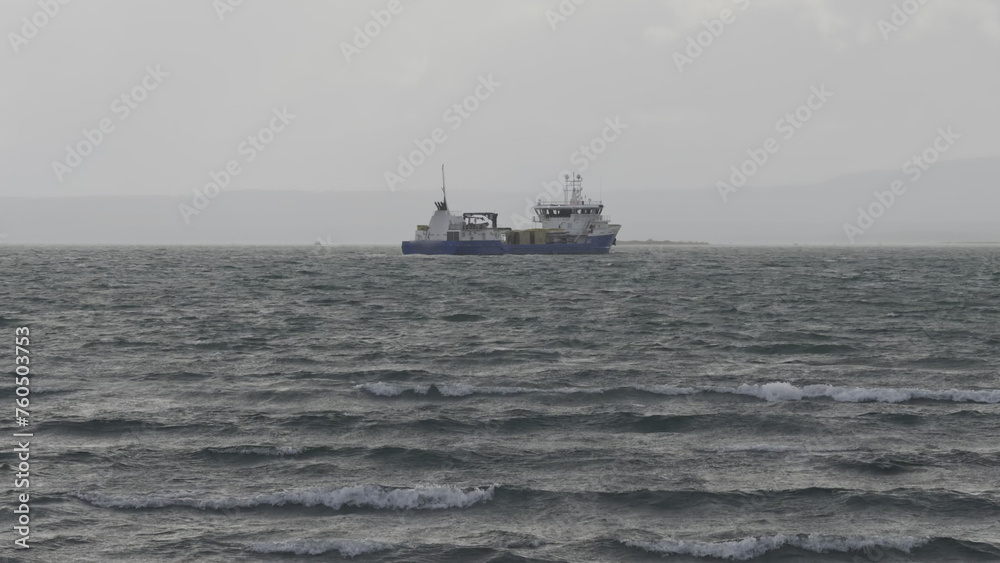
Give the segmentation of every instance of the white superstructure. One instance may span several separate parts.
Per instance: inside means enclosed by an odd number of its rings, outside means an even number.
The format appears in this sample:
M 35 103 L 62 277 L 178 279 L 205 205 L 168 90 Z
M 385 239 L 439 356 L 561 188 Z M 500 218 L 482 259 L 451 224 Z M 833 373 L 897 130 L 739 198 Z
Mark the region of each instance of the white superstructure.
M 581 237 L 612 235 L 617 235 L 621 225 L 610 225 L 610 217 L 601 214 L 604 207 L 601 201 L 584 200 L 582 193 L 582 176 L 578 174 L 574 176 L 567 174 L 565 177 L 564 202 L 542 202 L 540 199 L 534 209 L 536 215 L 535 222 L 541 224 L 541 228 L 555 232 L 557 236 L 561 233 L 565 239 L 559 242 L 574 242 Z
M 444 166 L 442 166 L 442 184 L 443 200 L 435 203 L 436 209 L 427 225 L 418 225 L 415 235 L 414 241 L 503 241 L 503 233 L 511 229 L 497 227 L 497 213 L 487 212 L 454 214 L 448 209 L 444 171 Z

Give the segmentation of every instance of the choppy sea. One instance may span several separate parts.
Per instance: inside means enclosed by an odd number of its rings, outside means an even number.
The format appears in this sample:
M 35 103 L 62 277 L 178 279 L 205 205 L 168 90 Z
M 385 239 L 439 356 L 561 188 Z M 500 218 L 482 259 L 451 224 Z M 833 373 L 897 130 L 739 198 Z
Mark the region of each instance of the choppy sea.
M 1000 247 L 856 248 L 780 248 L 620 246 L 605 256 L 402 257 L 397 247 L 32 247 L 0 246 L 0 327 L 10 377 L 15 327 L 31 329 L 31 549 L 14 550 L 14 438 L 5 445 L 2 560 L 51 562 L 240 561 L 516 562 L 775 561 L 999 561 L 1000 549 Z M 13 385 L 9 379 L 0 397 L 13 422 Z

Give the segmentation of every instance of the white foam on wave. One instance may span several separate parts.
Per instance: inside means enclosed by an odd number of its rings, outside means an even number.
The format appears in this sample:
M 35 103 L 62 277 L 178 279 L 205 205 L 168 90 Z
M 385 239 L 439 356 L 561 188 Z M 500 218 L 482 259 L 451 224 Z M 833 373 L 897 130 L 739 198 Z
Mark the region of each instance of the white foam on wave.
M 755 444 L 751 445 L 739 444 L 714 448 L 694 448 L 696 452 L 711 453 L 800 453 L 833 453 L 857 451 L 857 448 L 848 447 L 832 448 L 810 447 L 805 446 L 789 445 Z
M 381 509 L 420 509 L 427 510 L 457 508 L 465 508 L 477 503 L 492 500 L 497 485 L 465 491 L 456 487 L 420 487 L 404 489 L 396 489 L 373 485 L 363 485 L 333 489 L 313 489 L 298 491 L 286 491 L 245 498 L 202 498 L 193 493 L 183 492 L 160 495 L 143 495 L 118 497 L 89 493 L 77 495 L 80 499 L 96 506 L 107 508 L 160 508 L 172 506 L 183 506 L 215 510 L 269 506 L 299 505 L 308 507 L 317 506 L 326 506 L 335 510 L 348 506 Z
M 323 540 L 310 539 L 306 540 L 293 540 L 277 542 L 265 542 L 248 544 L 248 549 L 253 552 L 266 554 L 285 553 L 300 555 L 318 555 L 333 551 L 337 551 L 340 555 L 351 557 L 394 549 L 395 545 L 387 543 L 365 540 L 351 540 L 341 539 Z
M 875 548 L 891 549 L 908 553 L 912 550 L 928 542 L 928 538 L 906 537 L 893 538 L 853 536 L 849 537 L 818 535 L 793 535 L 778 534 L 772 535 L 717 542 L 709 542 L 667 539 L 656 541 L 627 540 L 622 542 L 626 545 L 665 555 L 685 555 L 744 561 L 756 558 L 768 552 L 785 547 L 793 547 L 817 553 L 840 552 L 849 552 Z
M 843 387 L 824 384 L 809 385 L 798 387 L 787 382 L 774 382 L 765 384 L 744 384 L 737 387 L 728 387 L 712 388 L 707 390 L 718 393 L 728 393 L 751 396 L 769 401 L 797 401 L 806 398 L 829 398 L 841 402 L 879 402 L 896 403 L 919 399 L 942 401 L 988 403 L 993 404 L 1000 403 L 1000 390 L 930 390 L 906 388 L 873 388 Z
M 411 385 L 402 385 L 379 382 L 374 383 L 368 383 L 355 386 L 355 388 L 363 390 L 375 395 L 388 397 L 397 396 L 407 392 L 413 392 L 419 394 L 427 394 L 430 389 L 430 385 L 421 385 L 417 384 Z
M 215 451 L 222 453 L 232 454 L 251 455 L 284 456 L 292 456 L 302 454 L 305 448 L 286 446 L 232 446 L 228 447 L 217 448 Z
M 730 453 L 745 452 L 768 453 L 780 453 L 805 451 L 806 448 L 794 446 L 771 445 L 763 444 L 755 445 L 739 445 L 719 448 L 710 451 L 717 453 Z
M 635 386 L 634 389 L 645 392 L 664 395 L 688 395 L 698 393 L 698 389 L 679 387 L 675 387 L 663 385 L 654 385 L 652 386 Z
M 538 390 L 521 387 L 481 387 L 465 384 L 456 384 L 448 385 L 440 384 L 435 386 L 442 395 L 452 397 L 461 397 L 476 394 L 505 395 L 531 393 Z

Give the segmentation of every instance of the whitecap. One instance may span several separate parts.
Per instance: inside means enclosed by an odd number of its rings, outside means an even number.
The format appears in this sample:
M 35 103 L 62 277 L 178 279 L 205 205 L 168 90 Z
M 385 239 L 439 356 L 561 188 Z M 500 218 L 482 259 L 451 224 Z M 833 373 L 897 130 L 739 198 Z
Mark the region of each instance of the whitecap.
M 387 397 L 398 396 L 406 392 L 413 392 L 419 394 L 427 394 L 430 389 L 430 385 L 402 385 L 379 382 L 356 385 L 355 388 L 363 390 L 378 396 L 383 396 Z
M 318 555 L 333 551 L 337 551 L 340 555 L 351 557 L 394 549 L 396 546 L 388 543 L 365 540 L 356 540 L 336 539 L 326 540 L 306 539 L 275 542 L 252 543 L 247 546 L 251 552 L 267 554 L 282 553 L 289 553 L 299 555 Z
M 224 447 L 213 449 L 219 453 L 249 455 L 284 456 L 294 456 L 303 453 L 304 448 L 287 446 L 233 446 L 229 447 Z
M 839 402 L 874 402 L 897 403 L 921 399 L 925 400 L 984 403 L 993 404 L 1000 403 L 1000 390 L 931 390 L 907 388 L 870 388 L 834 386 L 826 384 L 816 384 L 799 387 L 787 382 L 774 382 L 763 384 L 744 384 L 737 387 L 719 387 L 707 389 L 712 392 L 745 395 L 763 399 L 770 402 L 781 401 L 796 401 L 806 398 L 829 398 Z
M 436 510 L 468 507 L 478 503 L 492 500 L 497 485 L 466 490 L 457 487 L 435 486 L 408 488 L 391 488 L 374 485 L 362 485 L 335 489 L 313 489 L 265 494 L 247 498 L 209 498 L 190 492 L 183 492 L 154 495 L 113 496 L 91 493 L 76 495 L 81 499 L 93 505 L 106 508 L 161 508 L 171 506 L 184 506 L 202 509 L 218 510 L 264 506 L 302 505 L 307 507 L 324 506 L 337 510 L 345 506 L 380 509 L 407 509 Z
M 908 553 L 913 549 L 929 542 L 927 538 L 908 537 L 892 538 L 853 536 L 847 537 L 812 534 L 808 535 L 793 535 L 777 534 L 728 541 L 712 542 L 667 539 L 656 541 L 627 540 L 622 542 L 626 545 L 665 555 L 686 555 L 743 561 L 753 559 L 771 551 L 788 546 L 818 553 L 839 552 L 849 552 L 875 548 L 892 549 Z

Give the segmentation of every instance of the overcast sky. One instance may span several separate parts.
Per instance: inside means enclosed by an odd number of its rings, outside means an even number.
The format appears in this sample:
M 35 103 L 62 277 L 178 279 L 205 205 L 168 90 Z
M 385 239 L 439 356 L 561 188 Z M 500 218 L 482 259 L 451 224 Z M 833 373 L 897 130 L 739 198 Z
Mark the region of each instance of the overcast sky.
M 601 190 L 702 188 L 714 186 L 770 137 L 779 145 L 748 183 L 759 186 L 812 183 L 855 172 L 900 169 L 906 159 L 932 145 L 942 127 L 961 135 L 943 158 L 947 160 L 1000 155 L 1000 2 L 989 0 L 765 0 L 587 0 L 415 0 L 320 1 L 316 0 L 231 0 L 77 0 L 61 6 L 56 0 L 7 0 L 0 4 L 3 127 L 0 131 L 0 196 L 69 196 L 107 194 L 187 195 L 231 164 L 238 168 L 226 190 L 388 191 L 429 189 L 439 185 L 440 163 L 448 163 L 450 184 L 459 188 L 533 193 L 564 169 L 583 168 L 592 188 L 599 179 Z M 416 150 L 415 138 L 435 152 L 403 179 L 399 160 Z M 793 131 L 779 121 L 809 102 L 813 107 Z M 583 144 L 604 151 L 589 157 L 574 154 Z M 263 142 L 242 144 L 265 127 Z

